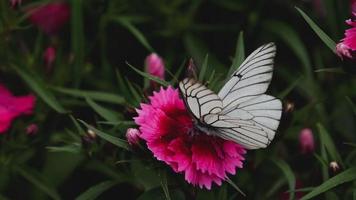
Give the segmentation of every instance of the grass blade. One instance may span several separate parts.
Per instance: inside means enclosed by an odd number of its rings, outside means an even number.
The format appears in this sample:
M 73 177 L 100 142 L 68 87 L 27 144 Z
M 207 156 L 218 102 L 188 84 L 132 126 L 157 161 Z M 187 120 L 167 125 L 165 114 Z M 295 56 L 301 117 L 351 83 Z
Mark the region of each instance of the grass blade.
M 208 54 L 207 54 L 204 59 L 202 66 L 199 73 L 199 79 L 202 83 L 205 77 L 206 72 L 208 67 L 208 61 L 209 57 Z
M 12 66 L 19 75 L 39 97 L 53 109 L 59 113 L 63 113 L 61 114 L 68 113 L 68 112 L 57 100 L 53 94 L 45 87 L 43 86 L 46 84 L 42 83 L 41 83 L 33 78 L 33 76 L 18 67 L 14 65 Z
M 290 191 L 294 191 L 295 189 L 295 185 L 296 179 L 293 173 L 293 172 L 289 166 L 286 162 L 282 160 L 272 159 L 272 162 L 278 166 L 281 169 L 285 176 L 288 182 L 289 188 Z M 296 193 L 292 192 L 289 195 L 289 199 L 292 200 L 294 199 L 295 194 Z
M 356 114 L 356 107 L 354 103 L 352 101 L 350 97 L 347 96 L 345 97 L 351 108 L 354 114 L 355 116 Z
M 169 83 L 157 77 L 142 71 L 141 71 L 138 69 L 134 67 L 128 63 L 127 64 L 128 66 L 136 72 L 145 78 L 149 79 L 150 80 L 154 81 L 162 85 L 167 87 L 167 86 L 171 85 Z
M 127 141 L 110 135 L 99 130 L 89 125 L 83 121 L 81 120 L 77 120 L 80 122 L 87 128 L 91 130 L 97 135 L 103 139 L 117 146 L 126 150 L 129 150 L 129 147 Z
M 332 161 L 336 161 L 342 164 L 343 165 L 341 157 L 338 152 L 336 147 L 331 138 L 330 135 L 321 123 L 317 123 L 317 126 L 320 137 L 321 143 L 321 145 L 323 145 L 330 156 Z
M 335 52 L 336 43 L 316 24 L 311 18 L 300 9 L 297 6 L 296 8 L 297 10 L 313 30 L 325 44 L 326 45 L 334 52 Z
M 301 198 L 301 200 L 306 200 L 311 199 L 333 188 L 339 185 L 347 182 L 356 180 L 356 168 L 354 167 L 353 167 L 329 179 L 316 188 L 312 191 Z
M 102 117 L 106 120 L 108 121 L 115 122 L 119 120 L 119 116 L 114 112 L 96 103 L 91 99 L 87 97 L 86 100 L 86 101 L 93 110 Z
M 81 90 L 73 89 L 58 87 L 52 87 L 52 89 L 60 93 L 61 93 L 77 97 L 84 98 L 88 97 L 94 100 L 99 101 L 117 104 L 121 104 L 119 105 L 125 104 L 125 99 L 122 97 L 118 95 L 104 92 L 95 91 Z
M 59 195 L 55 189 L 50 187 L 49 184 L 44 182 L 41 178 L 36 176 L 35 174 L 39 174 L 38 173 L 32 170 L 28 169 L 23 166 L 16 166 L 15 169 L 18 173 L 28 181 L 52 198 L 56 200 L 57 200 L 61 199 Z
M 228 178 L 225 180 L 235 189 L 245 197 L 246 195 L 232 180 Z
M 245 59 L 245 50 L 244 43 L 243 32 L 241 31 L 240 33 L 237 41 L 235 53 L 232 64 L 228 72 L 228 77 L 230 77 L 232 73 L 238 69 L 238 68 L 242 63 Z
M 117 18 L 112 18 L 112 20 L 118 23 L 124 27 L 133 34 L 136 38 L 148 51 L 153 52 L 154 52 L 154 50 L 142 33 L 130 22 L 125 18 L 115 17 Z
M 114 186 L 119 182 L 115 181 L 105 181 L 91 187 L 75 199 L 78 200 L 94 200 L 98 197 L 104 192 L 108 190 Z

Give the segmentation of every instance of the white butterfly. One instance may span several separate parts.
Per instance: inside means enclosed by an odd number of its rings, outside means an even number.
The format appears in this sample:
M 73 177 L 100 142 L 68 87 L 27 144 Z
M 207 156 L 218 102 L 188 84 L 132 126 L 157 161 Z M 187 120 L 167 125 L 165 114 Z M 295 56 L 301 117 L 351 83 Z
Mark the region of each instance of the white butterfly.
M 209 135 L 213 135 L 218 136 L 224 139 L 233 141 L 243 146 L 248 149 L 253 149 L 264 148 L 268 146 L 274 137 L 281 117 L 282 105 L 281 101 L 275 97 L 264 94 L 268 87 L 272 78 L 273 66 L 273 61 L 276 51 L 276 47 L 273 43 L 269 43 L 260 47 L 251 54 L 246 59 L 225 84 L 220 91 L 216 94 L 200 83 L 193 79 L 187 78 L 179 83 L 179 88 L 187 108 L 195 119 L 195 127 Z

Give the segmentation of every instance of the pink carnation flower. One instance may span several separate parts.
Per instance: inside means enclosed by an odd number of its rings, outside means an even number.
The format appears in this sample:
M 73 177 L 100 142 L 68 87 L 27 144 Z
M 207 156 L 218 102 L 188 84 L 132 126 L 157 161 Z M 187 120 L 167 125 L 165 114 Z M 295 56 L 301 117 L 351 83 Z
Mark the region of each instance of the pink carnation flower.
M 13 96 L 4 86 L 0 84 L 0 133 L 3 133 L 8 130 L 11 125 L 12 121 L 17 117 L 21 115 L 30 114 L 32 114 L 35 102 L 35 97 L 32 95 L 23 96 L 17 97 Z
M 351 28 L 346 30 L 345 33 L 345 38 L 342 39 L 340 43 L 336 46 L 336 50 L 338 54 L 340 57 L 344 56 L 349 58 L 353 58 L 354 51 L 356 50 L 356 22 L 354 22 L 354 21 L 350 19 L 346 21 L 346 23 L 353 27 Z M 355 14 L 356 16 L 356 13 L 354 13 Z
M 141 104 L 141 109 L 137 109 L 138 115 L 135 119 L 136 124 L 138 124 L 141 132 L 140 137 L 146 141 L 148 147 L 157 159 L 166 163 L 176 172 L 184 173 L 186 181 L 196 186 L 197 184 L 200 188 L 204 188 L 210 189 L 213 182 L 220 186 L 226 178 L 228 174 L 235 174 L 237 167 L 242 169 L 245 151 L 241 146 L 231 141 L 224 140 L 220 138 L 208 135 L 193 129 L 193 121 L 186 109 L 183 102 L 179 97 L 178 91 L 170 87 L 166 89 L 161 88 L 160 92 L 154 92 L 153 96 L 149 97 L 151 103 L 147 104 Z
M 62 26 L 66 23 L 68 22 L 70 15 L 70 8 L 68 4 L 64 2 L 55 2 L 42 5 L 30 9 L 28 12 L 30 14 L 29 19 L 32 23 L 36 25 L 44 32 L 48 34 L 54 34 L 59 31 Z

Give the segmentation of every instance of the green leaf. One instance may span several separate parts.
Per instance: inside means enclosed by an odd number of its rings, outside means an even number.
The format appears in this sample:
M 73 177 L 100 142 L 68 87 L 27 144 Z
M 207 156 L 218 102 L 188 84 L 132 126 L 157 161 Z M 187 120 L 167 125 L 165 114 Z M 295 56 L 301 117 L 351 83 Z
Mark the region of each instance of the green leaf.
M 113 181 L 109 180 L 111 181 L 105 181 L 91 187 L 75 199 L 78 200 L 94 200 L 98 197 L 104 192 L 108 190 L 114 186 L 118 183 L 117 181 Z
M 339 185 L 347 182 L 356 180 L 356 168 L 354 167 L 349 169 L 348 169 L 341 173 L 329 179 L 323 183 L 319 186 L 315 187 L 315 189 L 301 198 L 301 200 L 306 200 L 311 199 L 333 188 Z
M 324 73 L 336 73 L 345 74 L 345 70 L 344 72 L 341 68 L 325 68 L 321 69 L 318 69 L 313 72 L 319 73 L 323 72 Z
M 245 59 L 245 54 L 244 39 L 242 30 L 239 34 L 238 40 L 237 41 L 235 53 L 232 64 L 229 69 L 228 74 L 227 76 L 230 77 L 234 71 L 236 71 L 241 64 L 242 64 Z
M 295 190 L 295 184 L 296 180 L 293 172 L 289 165 L 284 161 L 282 160 L 275 159 L 271 159 L 274 164 L 275 164 L 281 169 L 285 176 L 288 182 L 290 192 Z M 291 192 L 288 199 L 293 200 L 295 195 L 294 192 Z
M 113 20 L 113 21 L 118 23 L 124 27 L 133 34 L 136 38 L 148 51 L 153 52 L 154 52 L 154 50 L 151 46 L 148 41 L 145 37 L 130 21 L 125 18 L 117 17 L 115 17 L 111 19 Z
M 166 200 L 171 200 L 171 199 L 168 187 L 167 177 L 165 172 L 161 172 L 160 174 L 161 182 L 161 186 L 165 195 Z
M 115 122 L 119 120 L 119 116 L 114 112 L 96 103 L 91 99 L 88 97 L 87 96 L 86 101 L 93 110 L 94 108 L 94 111 L 106 120 L 109 121 Z
M 74 65 L 72 71 L 73 69 L 73 77 L 75 84 L 76 85 L 80 85 L 79 84 L 81 80 L 81 76 L 84 63 L 85 53 L 85 39 L 83 23 L 83 1 L 81 0 L 71 0 L 71 32 L 72 52 L 74 55 Z
M 129 150 L 129 147 L 127 141 L 110 135 L 94 128 L 83 121 L 81 120 L 77 120 L 80 122 L 89 129 L 91 130 L 97 135 L 103 139 L 117 146 L 126 150 Z
M 73 144 L 64 146 L 57 147 L 53 146 L 47 147 L 45 148 L 47 149 L 51 152 L 60 152 L 75 153 L 75 154 L 80 153 L 82 149 L 81 150 L 81 145 L 79 144 Z
M 283 99 L 297 86 L 298 86 L 298 85 L 301 79 L 302 81 L 303 77 L 304 76 L 301 76 L 298 78 L 285 89 L 280 93 L 276 96 L 278 96 L 278 98 Z
M 29 75 L 31 74 L 27 73 L 22 69 L 14 65 L 11 65 L 20 76 L 36 94 L 48 105 L 53 109 L 59 113 L 65 114 L 63 113 L 68 113 L 68 111 L 63 108 L 61 104 L 60 104 L 52 93 L 45 87 L 43 86 L 46 84 L 42 83 L 41 83 L 34 78 L 34 75 Z
M 356 114 L 356 107 L 354 103 L 352 101 L 350 97 L 347 96 L 345 97 L 351 108 L 354 114 L 355 116 Z
M 228 178 L 225 180 L 237 191 L 245 197 L 246 195 L 232 180 Z
M 143 77 L 156 82 L 162 85 L 167 87 L 167 86 L 171 85 L 169 83 L 157 77 L 152 75 L 145 72 L 143 72 L 129 64 L 130 63 L 126 63 L 129 67 L 142 76 L 143 76 Z
M 122 97 L 118 95 L 110 93 L 95 91 L 81 90 L 73 89 L 58 87 L 52 87 L 52 89 L 58 92 L 69 95 L 81 98 L 85 98 L 88 97 L 94 100 L 99 101 L 117 104 L 121 104 L 119 105 L 125 104 L 125 99 Z
M 86 135 L 85 131 L 83 129 L 79 124 L 75 118 L 71 115 L 69 115 L 69 116 L 71 120 L 74 124 L 79 134 L 82 136 Z
M 300 9 L 297 6 L 296 8 L 297 10 L 313 30 L 325 44 L 326 45 L 334 52 L 335 52 L 336 43 L 322 30 L 319 26 Z
M 342 164 L 343 165 L 341 157 L 339 154 L 335 145 L 333 142 L 332 137 L 331 139 L 330 135 L 321 123 L 317 123 L 317 125 L 318 131 L 320 136 L 321 144 L 322 145 L 324 146 L 326 150 L 329 154 L 331 158 L 331 161 L 336 161 Z
M 208 54 L 207 54 L 204 59 L 202 66 L 199 73 L 199 80 L 202 81 L 204 80 L 205 76 L 208 66 L 208 58 L 209 58 Z
M 59 195 L 55 189 L 50 187 L 50 185 L 49 184 L 44 182 L 41 177 L 37 176 L 38 172 L 31 170 L 28 168 L 24 166 L 17 166 L 16 165 L 15 170 L 28 181 L 52 198 L 56 200 L 57 200 L 61 199 Z

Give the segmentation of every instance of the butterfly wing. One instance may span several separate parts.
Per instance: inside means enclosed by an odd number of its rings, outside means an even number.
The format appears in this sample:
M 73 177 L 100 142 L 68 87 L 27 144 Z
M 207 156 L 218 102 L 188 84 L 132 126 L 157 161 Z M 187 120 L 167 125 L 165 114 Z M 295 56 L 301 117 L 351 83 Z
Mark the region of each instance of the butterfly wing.
M 218 95 L 213 92 L 200 83 L 193 79 L 186 78 L 179 83 L 179 88 L 187 108 L 194 117 L 198 120 L 202 122 L 204 117 L 210 114 L 216 114 L 221 112 L 223 107 L 222 106 L 222 102 Z
M 246 59 L 241 65 L 238 70 L 233 73 L 229 81 L 223 86 L 218 95 L 221 99 L 223 103 L 223 111 L 218 114 L 224 117 L 225 126 L 221 126 L 221 122 L 212 123 L 211 126 L 217 127 L 217 132 L 220 137 L 234 141 L 244 146 L 249 149 L 265 148 L 272 140 L 278 127 L 281 116 L 282 108 L 282 104 L 280 100 L 268 95 L 264 94 L 268 87 L 272 78 L 273 68 L 273 60 L 275 56 L 276 48 L 273 42 L 260 47 L 252 53 Z
M 242 145 L 248 149 L 255 149 L 267 147 L 273 139 L 278 126 L 282 111 L 282 104 L 280 100 L 274 97 L 267 95 L 261 95 L 253 99 L 237 105 L 235 109 L 231 109 L 227 112 L 223 110 L 219 115 L 218 120 L 205 122 L 208 123 L 216 129 L 217 135 L 225 139 L 234 141 Z M 212 117 L 208 118 L 212 119 Z
M 224 109 L 234 108 L 236 105 L 254 98 L 265 93 L 269 85 L 272 78 L 273 66 L 273 60 L 275 56 L 276 48 L 273 43 L 269 43 L 260 47 L 248 56 L 238 69 L 234 72 L 230 78 L 219 92 L 218 95 L 223 102 Z

